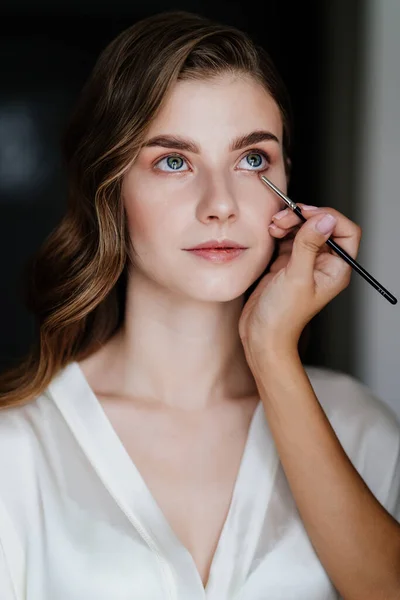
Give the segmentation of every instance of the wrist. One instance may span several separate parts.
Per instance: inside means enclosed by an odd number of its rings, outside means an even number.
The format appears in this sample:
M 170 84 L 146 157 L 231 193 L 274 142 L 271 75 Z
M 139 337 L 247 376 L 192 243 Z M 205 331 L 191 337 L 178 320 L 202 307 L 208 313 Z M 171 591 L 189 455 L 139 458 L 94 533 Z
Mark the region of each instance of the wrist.
M 254 374 L 263 374 L 272 370 L 276 371 L 277 369 L 284 368 L 290 363 L 301 362 L 298 344 L 299 343 L 292 340 L 286 340 L 279 338 L 269 338 L 267 343 L 257 352 L 252 352 L 247 358 L 248 363 Z
M 281 403 L 284 399 L 290 401 L 295 390 L 297 390 L 299 383 L 305 374 L 305 371 L 297 347 L 290 346 L 281 346 L 277 344 L 275 347 L 269 347 L 263 355 L 258 356 L 257 362 L 250 365 L 254 378 L 262 400 L 266 405 L 270 405 L 276 402 Z
M 277 360 L 289 359 L 299 354 L 299 340 L 297 336 L 293 335 L 283 335 L 278 332 L 276 334 L 267 336 L 267 338 L 263 348 L 260 354 L 263 355 L 264 360 L 273 362 Z

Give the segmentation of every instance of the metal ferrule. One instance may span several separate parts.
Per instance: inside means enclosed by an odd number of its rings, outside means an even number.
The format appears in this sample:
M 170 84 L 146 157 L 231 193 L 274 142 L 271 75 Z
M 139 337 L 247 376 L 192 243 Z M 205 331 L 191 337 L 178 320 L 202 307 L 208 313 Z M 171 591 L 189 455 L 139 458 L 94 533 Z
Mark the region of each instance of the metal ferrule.
M 267 185 L 284 201 L 287 206 L 293 210 L 298 207 L 297 206 L 295 202 L 294 202 L 289 198 L 270 181 L 263 175 L 261 175 L 260 178 L 263 182 Z

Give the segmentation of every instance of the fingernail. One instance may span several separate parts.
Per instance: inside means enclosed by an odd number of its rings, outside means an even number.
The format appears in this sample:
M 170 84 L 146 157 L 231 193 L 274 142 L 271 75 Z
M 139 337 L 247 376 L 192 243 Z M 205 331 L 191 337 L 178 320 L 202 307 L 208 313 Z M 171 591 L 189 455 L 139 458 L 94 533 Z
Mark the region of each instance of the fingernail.
M 302 208 L 308 210 L 318 209 L 318 207 L 317 206 L 307 205 L 304 204 Z
M 325 234 L 333 230 L 334 227 L 337 221 L 337 219 L 333 216 L 329 214 L 325 214 L 315 225 L 315 229 L 321 233 Z
M 277 213 L 273 218 L 278 220 L 282 218 L 288 214 L 289 210 L 288 208 L 285 209 Z

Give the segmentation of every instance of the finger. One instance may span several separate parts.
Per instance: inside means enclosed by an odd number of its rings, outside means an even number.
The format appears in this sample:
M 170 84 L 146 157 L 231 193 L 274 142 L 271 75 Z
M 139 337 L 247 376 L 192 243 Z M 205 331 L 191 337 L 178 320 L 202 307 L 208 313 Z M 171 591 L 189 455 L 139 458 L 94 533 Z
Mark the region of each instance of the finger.
M 280 247 L 283 241 L 292 241 L 296 235 L 299 229 L 303 222 L 302 222 L 297 225 L 293 227 L 287 229 L 283 229 L 278 227 L 273 224 L 269 225 L 269 230 L 272 236 L 276 239 L 281 239 Z M 327 246 L 325 251 L 329 251 Z
M 327 239 L 331 236 L 337 225 L 337 218 L 327 213 L 314 216 L 307 220 L 300 228 L 293 242 L 292 254 L 287 267 L 288 274 L 297 278 L 309 280 L 313 279 L 316 258 Z M 330 219 L 330 227 L 328 228 L 329 223 L 325 222 Z
M 355 223 L 338 211 L 330 207 L 320 207 L 308 210 L 307 206 L 299 203 L 298 205 L 307 220 L 314 216 L 322 215 L 322 213 L 327 213 L 332 215 L 338 220 L 332 235 L 333 239 L 354 258 L 356 257 L 362 234 L 362 230 L 360 226 Z M 273 216 L 273 222 L 282 230 L 293 227 L 297 223 L 303 224 L 303 222 L 292 210 L 288 209 L 289 212 L 284 215 L 283 218 L 276 220 Z M 334 253 L 331 249 L 330 253 Z M 273 230 L 274 232 L 279 230 Z
M 294 238 L 290 236 L 291 237 L 286 237 L 279 242 L 279 250 L 278 255 L 271 267 L 271 272 L 278 270 L 283 266 L 286 266 L 291 256 L 293 249 L 293 242 Z M 325 245 L 324 245 L 321 251 L 321 253 L 329 252 L 329 248 Z M 298 230 L 297 226 L 294 230 Z
M 273 223 L 268 226 L 268 228 L 270 233 L 276 238 L 283 238 L 287 236 L 292 232 L 296 232 L 298 228 L 298 225 L 285 229 L 278 226 Z
M 295 225 L 303 222 L 297 214 L 290 209 L 286 208 L 273 215 L 272 219 L 273 223 L 279 227 L 284 229 Z M 307 205 L 298 203 L 297 205 L 306 219 L 322 210 L 317 207 L 311 207 Z

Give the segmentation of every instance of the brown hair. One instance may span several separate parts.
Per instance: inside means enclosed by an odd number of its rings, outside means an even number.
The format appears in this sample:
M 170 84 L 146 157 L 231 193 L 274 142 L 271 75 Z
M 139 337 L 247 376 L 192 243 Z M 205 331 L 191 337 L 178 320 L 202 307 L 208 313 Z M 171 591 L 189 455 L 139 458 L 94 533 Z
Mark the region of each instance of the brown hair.
M 168 11 L 143 19 L 121 33 L 104 49 L 82 91 L 63 138 L 63 151 L 68 177 L 68 207 L 65 215 L 26 266 L 25 279 L 26 307 L 34 314 L 38 330 L 37 339 L 25 358 L 0 376 L 0 408 L 22 404 L 39 396 L 60 369 L 75 360 L 81 360 L 94 352 L 116 332 L 123 321 L 127 266 L 135 256 L 128 235 L 123 204 L 120 193 L 122 178 L 139 151 L 148 127 L 157 114 L 167 93 L 176 81 L 186 79 L 204 79 L 228 72 L 250 75 L 264 86 L 280 108 L 283 126 L 283 150 L 287 160 L 290 153 L 291 108 L 285 88 L 270 58 L 264 49 L 254 44 L 247 34 L 231 26 L 219 24 L 201 16 L 183 11 Z M 266 270 L 246 292 L 245 302 Z

